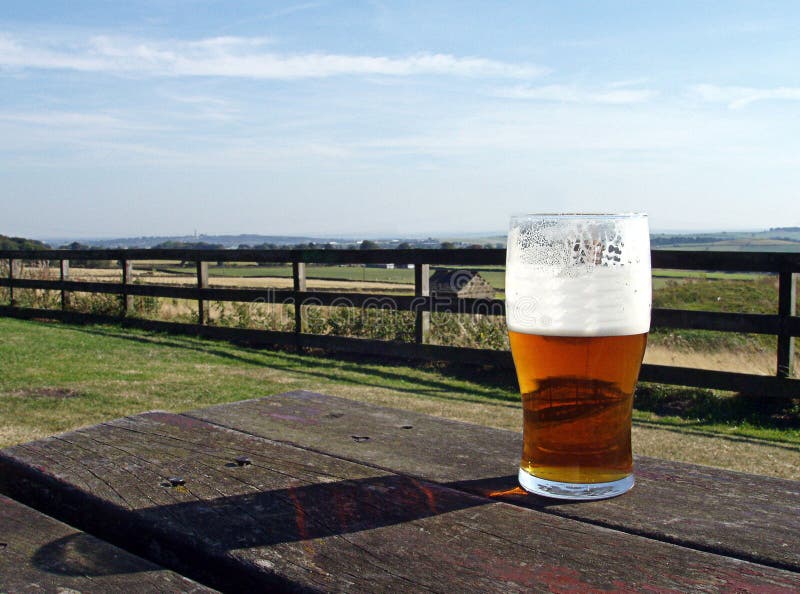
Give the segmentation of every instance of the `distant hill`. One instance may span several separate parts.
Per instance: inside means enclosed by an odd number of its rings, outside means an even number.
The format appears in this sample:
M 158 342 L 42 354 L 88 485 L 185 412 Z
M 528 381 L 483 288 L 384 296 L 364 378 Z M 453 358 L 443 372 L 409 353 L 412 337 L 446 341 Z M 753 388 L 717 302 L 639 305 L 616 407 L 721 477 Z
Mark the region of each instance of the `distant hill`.
M 190 249 L 207 248 L 223 248 L 227 249 L 244 248 L 280 249 L 297 247 L 308 248 L 358 248 L 364 238 L 295 236 L 279 236 L 248 234 L 232 235 L 209 235 L 201 234 L 197 236 L 152 236 L 129 238 L 99 239 L 83 238 L 77 239 L 69 238 L 50 239 L 56 245 L 65 246 L 73 243 L 80 244 L 81 248 L 89 247 L 100 248 L 181 248 Z M 381 248 L 391 249 L 405 243 L 414 248 L 440 248 L 441 240 L 432 238 L 414 239 L 385 238 L 372 240 Z
M 316 247 L 334 248 L 359 247 L 364 238 L 259 235 L 255 234 L 221 235 L 209 235 L 201 234 L 180 236 L 150 236 L 108 239 L 78 239 L 82 247 L 109 248 L 197 247 L 222 247 L 228 249 L 243 247 L 265 248 Z M 775 227 L 762 231 L 696 232 L 661 232 L 651 234 L 651 245 L 657 249 L 678 249 L 740 251 L 773 251 L 800 252 L 800 226 Z M 506 236 L 495 233 L 480 234 L 444 235 L 437 237 L 395 238 L 371 239 L 380 247 L 386 249 L 401 247 L 413 248 L 466 247 L 478 246 L 489 247 L 504 247 Z M 41 241 L 0 236 L 0 247 L 26 245 L 31 249 L 49 247 Z M 75 239 L 52 239 L 50 243 L 61 246 L 76 241 Z M 3 243 L 3 240 L 18 242 L 13 244 Z
M 40 241 L 36 240 L 18 237 L 11 237 L 3 235 L 0 235 L 0 249 L 19 249 L 32 250 L 49 249 L 50 246 Z
M 152 248 L 166 243 L 185 244 L 216 244 L 226 248 L 235 248 L 241 245 L 254 245 L 268 243 L 279 245 L 294 245 L 300 243 L 307 243 L 311 241 L 324 243 L 333 240 L 301 236 L 270 236 L 251 234 L 229 235 L 208 235 L 203 234 L 196 236 L 192 235 L 178 236 L 147 236 L 127 238 L 100 239 L 82 238 L 72 238 L 60 239 L 55 243 L 64 244 L 75 240 L 95 248 Z
M 155 249 L 209 249 L 207 250 L 215 249 L 224 249 L 226 246 L 220 243 L 198 242 L 191 242 L 173 241 L 171 240 L 152 246 Z
M 769 251 L 800 252 L 800 227 L 777 227 L 765 231 L 751 232 L 731 232 L 684 234 L 652 234 L 651 239 L 651 247 L 663 249 L 683 249 L 729 251 Z

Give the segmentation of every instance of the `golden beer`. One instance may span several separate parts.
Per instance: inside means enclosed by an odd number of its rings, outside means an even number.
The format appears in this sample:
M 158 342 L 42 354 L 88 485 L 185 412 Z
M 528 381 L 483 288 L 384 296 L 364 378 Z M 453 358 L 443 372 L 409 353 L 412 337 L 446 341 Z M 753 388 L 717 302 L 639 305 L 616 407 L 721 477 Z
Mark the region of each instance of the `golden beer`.
M 631 419 L 633 393 L 646 344 L 647 334 L 604 337 L 562 337 L 534 335 L 509 331 L 510 341 L 522 397 L 524 418 L 524 438 L 521 468 L 533 475 L 547 480 L 571 483 L 602 483 L 616 481 L 632 474 Z
M 506 313 L 511 349 L 519 382 L 523 406 L 523 449 L 519 472 L 520 485 L 530 492 L 561 499 L 599 499 L 623 494 L 634 485 L 631 440 L 632 399 L 649 332 L 651 294 L 649 232 L 646 215 L 624 214 L 620 215 L 530 215 L 513 218 L 508 238 L 506 273 Z

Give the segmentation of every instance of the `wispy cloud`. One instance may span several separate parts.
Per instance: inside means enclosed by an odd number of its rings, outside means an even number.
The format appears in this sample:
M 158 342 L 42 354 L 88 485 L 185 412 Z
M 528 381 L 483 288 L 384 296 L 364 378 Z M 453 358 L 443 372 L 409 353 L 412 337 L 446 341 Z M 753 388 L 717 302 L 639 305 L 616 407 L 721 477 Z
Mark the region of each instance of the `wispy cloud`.
M 570 85 L 550 85 L 534 87 L 526 86 L 520 86 L 498 90 L 495 95 L 503 98 L 568 103 L 601 104 L 633 104 L 646 102 L 658 95 L 657 91 L 650 89 L 624 88 L 624 85 L 617 84 L 598 89 L 587 89 Z
M 690 90 L 692 95 L 704 101 L 716 103 L 725 103 L 731 109 L 741 109 L 755 102 L 770 100 L 781 100 L 800 101 L 800 87 L 788 87 L 758 88 L 734 86 L 720 86 L 708 84 L 694 85 Z
M 9 34 L 0 34 L 0 67 L 23 69 L 52 69 L 103 72 L 112 74 L 150 76 L 197 76 L 284 80 L 352 75 L 380 75 L 391 76 L 440 75 L 468 77 L 531 78 L 546 72 L 543 68 L 529 64 L 516 64 L 479 57 L 462 57 L 438 53 L 421 53 L 403 57 L 314 53 L 284 54 L 267 50 L 270 39 L 243 37 L 215 37 L 190 41 L 168 40 L 141 40 L 109 36 L 97 36 L 77 42 L 58 42 L 44 43 L 34 39 L 21 39 Z
M 30 124 L 51 127 L 84 127 L 88 126 L 121 127 L 125 124 L 117 118 L 109 115 L 72 112 L 0 112 L 0 122 L 12 122 L 18 124 Z
M 173 91 L 160 91 L 159 94 L 170 101 L 174 102 L 180 109 L 173 111 L 171 117 L 177 117 L 183 119 L 200 119 L 206 121 L 212 120 L 225 121 L 230 121 L 238 118 L 240 114 L 240 109 L 228 100 L 212 96 L 180 93 Z

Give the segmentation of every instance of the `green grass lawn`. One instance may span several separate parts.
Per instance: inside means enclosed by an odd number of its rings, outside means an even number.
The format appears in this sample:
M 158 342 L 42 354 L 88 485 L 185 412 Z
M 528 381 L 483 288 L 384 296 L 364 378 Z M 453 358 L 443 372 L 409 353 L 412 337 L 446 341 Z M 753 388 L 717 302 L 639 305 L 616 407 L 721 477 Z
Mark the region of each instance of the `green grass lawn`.
M 504 388 L 471 380 L 445 376 L 434 368 L 416 368 L 380 363 L 358 362 L 284 352 L 242 348 L 227 343 L 103 326 L 72 326 L 62 324 L 0 319 L 0 360 L 3 366 L 0 381 L 0 443 L 5 444 L 27 440 L 80 426 L 151 409 L 178 411 L 299 389 L 316 390 L 346 396 L 374 391 L 378 395 L 461 403 L 482 403 L 517 408 L 518 397 L 512 385 Z
M 23 442 L 86 425 L 154 409 L 180 411 L 300 389 L 305 389 L 517 431 L 521 430 L 521 410 L 513 371 L 391 363 L 384 361 L 317 356 L 239 347 L 229 343 L 105 326 L 81 326 L 0 318 L 0 419 L 0 445 Z M 634 414 L 634 440 L 636 452 L 755 472 L 800 479 L 800 432 L 795 420 L 775 423 L 775 411 L 730 398 L 719 399 L 709 391 L 676 389 L 660 386 L 637 394 L 637 409 Z M 755 454 L 765 447 L 780 468 L 764 468 L 764 456 Z M 736 449 L 715 450 L 716 439 L 736 439 Z

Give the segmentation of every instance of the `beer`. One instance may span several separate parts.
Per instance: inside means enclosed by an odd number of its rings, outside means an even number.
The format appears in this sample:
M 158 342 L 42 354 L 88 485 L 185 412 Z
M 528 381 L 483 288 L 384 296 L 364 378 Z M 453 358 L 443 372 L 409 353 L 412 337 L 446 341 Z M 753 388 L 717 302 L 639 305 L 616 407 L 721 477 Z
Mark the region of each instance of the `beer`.
M 530 474 L 547 480 L 571 483 L 601 483 L 617 481 L 632 473 L 632 459 L 630 430 L 633 393 L 647 338 L 646 334 L 604 337 L 561 337 L 533 335 L 510 331 L 510 341 L 522 395 L 524 422 L 524 438 L 521 468 Z
M 531 215 L 512 219 L 507 248 L 506 285 L 506 315 L 511 347 L 523 402 L 523 449 L 519 473 L 520 484 L 528 491 L 552 497 L 570 499 L 596 499 L 618 495 L 633 487 L 631 437 L 632 399 L 649 331 L 651 296 L 649 234 L 646 215 Z

